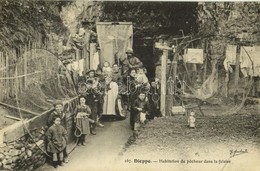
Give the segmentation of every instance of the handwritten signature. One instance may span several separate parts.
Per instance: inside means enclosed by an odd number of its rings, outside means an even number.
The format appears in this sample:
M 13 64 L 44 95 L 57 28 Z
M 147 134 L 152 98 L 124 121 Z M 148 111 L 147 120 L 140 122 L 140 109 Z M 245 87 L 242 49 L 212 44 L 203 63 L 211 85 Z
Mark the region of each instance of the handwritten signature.
M 230 150 L 230 158 L 243 154 L 248 153 L 248 150 L 247 149 L 241 150 L 243 149 L 239 150 Z

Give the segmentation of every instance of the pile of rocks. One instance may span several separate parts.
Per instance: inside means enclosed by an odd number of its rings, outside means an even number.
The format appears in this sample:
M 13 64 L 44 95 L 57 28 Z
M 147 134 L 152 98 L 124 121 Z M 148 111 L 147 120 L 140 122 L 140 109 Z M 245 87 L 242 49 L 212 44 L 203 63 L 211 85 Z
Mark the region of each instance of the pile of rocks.
M 30 132 L 31 136 L 27 134 L 23 136 L 19 139 L 13 142 L 11 142 L 5 143 L 0 145 L 0 170 L 33 170 L 41 166 L 45 163 L 46 159 L 46 154 L 42 151 L 45 151 L 44 134 L 45 134 L 44 130 L 40 129 Z

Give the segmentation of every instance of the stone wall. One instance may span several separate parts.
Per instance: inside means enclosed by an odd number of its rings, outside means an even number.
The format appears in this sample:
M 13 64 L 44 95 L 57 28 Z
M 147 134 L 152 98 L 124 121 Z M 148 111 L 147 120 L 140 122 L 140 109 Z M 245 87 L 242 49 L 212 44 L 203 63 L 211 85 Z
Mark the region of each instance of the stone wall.
M 45 133 L 47 129 L 46 125 L 48 116 L 54 109 L 50 109 L 39 116 L 37 116 L 29 120 L 25 120 L 23 124 L 21 120 L 15 124 L 0 131 L 0 135 L 2 135 L 3 142 L 0 146 L 0 170 L 34 170 L 44 164 L 47 156 L 44 152 L 46 151 L 45 138 Z M 72 143 L 75 141 L 74 130 L 74 123 L 73 118 L 74 110 L 78 102 L 78 98 L 76 97 L 64 102 L 64 109 L 66 113 L 67 119 L 67 127 L 69 139 L 68 143 Z
M 37 129 L 33 131 L 32 130 L 31 134 L 34 138 L 33 139 L 27 134 L 26 134 L 19 139 L 12 142 L 1 144 L 0 149 L 0 170 L 6 169 L 9 170 L 33 170 L 44 164 L 46 160 L 46 156 L 44 152 L 42 151 L 45 151 L 44 136 L 45 138 L 45 131 L 41 129 Z

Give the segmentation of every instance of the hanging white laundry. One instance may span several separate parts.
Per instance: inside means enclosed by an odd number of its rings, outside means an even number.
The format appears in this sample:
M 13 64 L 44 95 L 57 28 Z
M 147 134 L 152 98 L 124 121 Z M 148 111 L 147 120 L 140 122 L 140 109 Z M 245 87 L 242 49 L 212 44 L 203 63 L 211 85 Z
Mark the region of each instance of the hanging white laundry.
M 254 76 L 260 76 L 260 46 L 254 46 Z
M 184 54 L 184 62 L 188 63 L 203 64 L 203 49 L 195 49 L 189 48 L 185 51 L 187 52 Z
M 72 64 L 72 68 L 73 70 L 78 72 L 79 70 L 79 62 L 78 61 L 74 61 Z
M 72 70 L 72 63 L 70 63 L 66 65 L 67 70 L 70 71 Z
M 229 65 L 235 65 L 236 63 L 236 52 L 237 46 L 235 45 L 227 45 L 225 54 L 226 56 L 226 57 L 223 64 L 224 64 L 224 67 L 227 72 L 229 70 L 232 74 L 233 70 L 232 67 Z
M 253 66 L 254 58 L 254 47 L 241 46 L 240 55 L 240 65 L 241 71 L 246 78 L 249 75 L 253 76 L 253 69 L 252 71 Z
M 99 57 L 99 53 L 97 52 L 96 52 L 93 57 L 93 66 L 92 66 L 94 70 L 97 70 L 98 66 L 100 63 Z
M 84 64 L 85 60 L 84 59 L 80 59 L 79 62 L 79 76 L 82 76 L 84 71 Z

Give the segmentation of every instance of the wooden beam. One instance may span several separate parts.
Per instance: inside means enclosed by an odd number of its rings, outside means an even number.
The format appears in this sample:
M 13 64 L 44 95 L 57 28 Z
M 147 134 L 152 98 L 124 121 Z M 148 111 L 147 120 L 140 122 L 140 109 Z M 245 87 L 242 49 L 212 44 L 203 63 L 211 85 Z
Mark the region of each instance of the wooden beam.
M 5 117 L 11 119 L 15 120 L 20 121 L 23 119 L 15 117 L 9 115 L 5 115 Z
M 237 45 L 236 58 L 235 74 L 234 83 L 235 90 L 235 94 L 237 94 L 238 88 L 239 73 L 240 67 L 240 47 L 241 46 Z
M 34 112 L 24 109 L 13 106 L 2 102 L 0 102 L 0 105 L 2 105 L 12 109 L 19 110 L 30 114 L 37 115 L 37 116 L 41 114 Z
M 114 25 L 112 24 L 117 25 L 117 24 L 120 25 L 132 25 L 132 22 L 96 22 L 96 25 Z
M 156 43 L 155 48 L 157 48 L 163 50 L 172 50 L 172 48 L 170 47 L 157 44 Z

